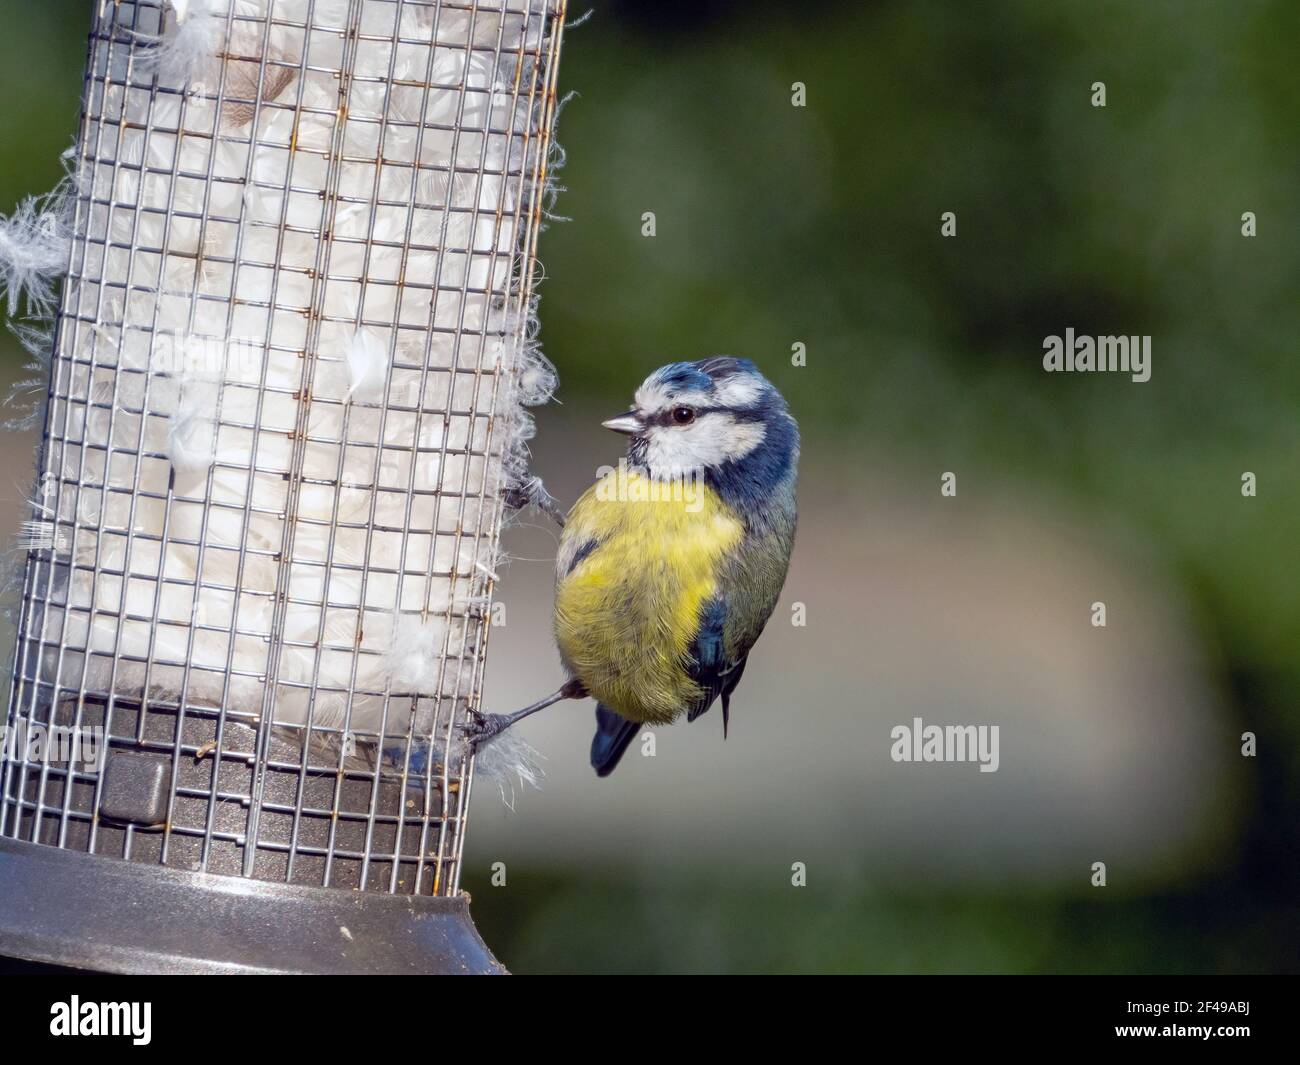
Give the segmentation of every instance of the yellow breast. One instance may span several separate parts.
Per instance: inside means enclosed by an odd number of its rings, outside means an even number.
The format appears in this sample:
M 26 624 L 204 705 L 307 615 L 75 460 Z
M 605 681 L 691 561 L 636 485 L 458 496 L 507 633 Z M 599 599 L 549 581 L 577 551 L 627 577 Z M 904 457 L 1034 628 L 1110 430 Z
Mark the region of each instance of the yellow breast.
M 571 510 L 562 536 L 555 602 L 555 634 L 564 661 L 597 700 L 629 719 L 664 724 L 678 717 L 701 693 L 686 671 L 702 608 L 718 591 L 719 563 L 743 536 L 743 525 L 703 481 L 667 484 L 654 481 L 621 465 L 586 492 Z

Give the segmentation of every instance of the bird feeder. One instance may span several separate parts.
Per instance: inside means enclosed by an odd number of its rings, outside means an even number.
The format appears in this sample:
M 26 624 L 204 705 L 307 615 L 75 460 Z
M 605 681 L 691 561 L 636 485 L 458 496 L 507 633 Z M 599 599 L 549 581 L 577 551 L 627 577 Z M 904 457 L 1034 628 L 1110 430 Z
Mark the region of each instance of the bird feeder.
M 564 0 L 97 0 L 69 196 L 71 255 L 57 315 L 33 517 L 29 525 L 0 787 L 0 953 L 56 964 L 120 971 L 492 971 L 500 969 L 472 927 L 459 882 L 475 756 L 459 734 L 480 694 L 503 499 L 522 477 L 528 405 L 549 392 L 550 372 L 536 351 L 532 284 L 555 110 Z

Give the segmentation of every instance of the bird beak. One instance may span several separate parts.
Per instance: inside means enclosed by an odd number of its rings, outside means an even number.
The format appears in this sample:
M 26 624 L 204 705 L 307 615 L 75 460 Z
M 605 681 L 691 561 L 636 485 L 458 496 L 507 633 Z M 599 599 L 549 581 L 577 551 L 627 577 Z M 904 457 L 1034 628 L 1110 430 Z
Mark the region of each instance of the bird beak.
M 625 435 L 634 435 L 644 430 L 645 426 L 634 409 L 602 422 L 603 427 Z

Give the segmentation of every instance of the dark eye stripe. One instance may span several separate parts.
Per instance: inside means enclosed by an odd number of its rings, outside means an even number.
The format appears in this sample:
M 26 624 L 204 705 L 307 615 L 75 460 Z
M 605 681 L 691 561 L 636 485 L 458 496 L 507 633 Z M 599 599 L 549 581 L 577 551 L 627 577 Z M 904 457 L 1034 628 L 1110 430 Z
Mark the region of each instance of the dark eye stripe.
M 701 416 L 712 413 L 726 413 L 731 414 L 742 420 L 750 420 L 745 417 L 746 411 L 716 405 L 690 407 L 695 413 L 697 419 Z M 658 411 L 647 420 L 650 425 L 663 426 L 675 426 L 680 427 L 673 417 L 673 411 L 677 409 L 680 404 L 675 404 L 662 411 Z

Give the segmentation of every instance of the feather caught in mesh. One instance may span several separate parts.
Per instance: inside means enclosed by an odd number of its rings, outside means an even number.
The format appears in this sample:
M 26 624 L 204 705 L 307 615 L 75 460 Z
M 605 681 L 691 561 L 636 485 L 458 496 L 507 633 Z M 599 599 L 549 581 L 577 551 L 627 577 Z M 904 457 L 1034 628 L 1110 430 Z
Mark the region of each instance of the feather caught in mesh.
M 24 301 L 32 317 L 48 317 L 54 310 L 54 281 L 66 271 L 71 247 L 69 184 L 66 180 L 45 196 L 28 196 L 8 217 L 0 216 L 0 293 L 3 293 L 9 315 L 14 316 Z

